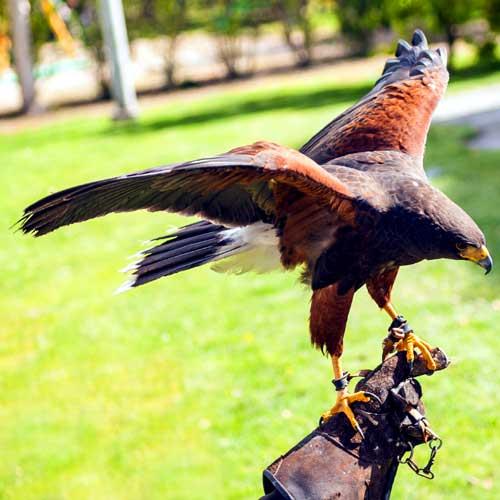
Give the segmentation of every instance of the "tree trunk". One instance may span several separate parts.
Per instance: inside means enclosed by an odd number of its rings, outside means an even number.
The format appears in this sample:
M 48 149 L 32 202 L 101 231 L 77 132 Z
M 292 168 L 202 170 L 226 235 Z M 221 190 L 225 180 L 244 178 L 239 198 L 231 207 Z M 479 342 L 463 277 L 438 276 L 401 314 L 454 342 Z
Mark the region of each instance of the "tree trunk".
M 304 67 L 310 65 L 312 60 L 312 49 L 313 43 L 311 26 L 308 19 L 305 14 L 301 19 L 300 26 L 303 38 L 302 45 L 301 49 L 299 53 L 299 66 Z
M 142 6 L 141 11 L 143 19 L 145 19 L 151 22 L 156 22 L 155 5 L 154 7 L 155 0 L 143 0 L 142 2 Z
M 176 64 L 175 57 L 177 41 L 177 36 L 170 36 L 169 38 L 166 57 L 165 59 L 166 65 L 166 86 L 168 90 L 174 88 L 176 84 L 175 77 Z
M 14 62 L 21 88 L 23 101 L 22 112 L 27 113 L 35 112 L 37 108 L 35 101 L 35 82 L 33 72 L 32 49 L 32 44 L 30 22 L 29 18 L 30 14 L 30 4 L 28 0 L 9 0 L 9 12 L 13 44 Z
M 445 30 L 446 38 L 449 49 L 448 66 L 450 70 L 454 70 L 454 63 L 455 43 L 457 38 L 455 34 L 455 30 L 453 25 L 446 25 Z
M 238 69 L 238 60 L 241 55 L 241 51 L 239 45 L 239 40 L 237 36 L 229 35 L 220 35 L 218 38 L 218 48 L 219 56 L 226 68 L 228 79 L 234 79 L 239 77 L 240 73 Z
M 297 66 L 302 67 L 308 66 L 311 62 L 312 58 L 312 31 L 310 23 L 307 16 L 307 1 L 303 0 L 300 4 L 295 12 L 288 12 L 285 5 L 279 5 L 278 15 L 281 19 L 281 23 L 283 28 L 283 33 L 285 41 L 290 49 L 295 55 L 297 62 Z M 296 43 L 293 39 L 293 28 L 295 24 L 300 31 L 302 36 L 302 43 Z

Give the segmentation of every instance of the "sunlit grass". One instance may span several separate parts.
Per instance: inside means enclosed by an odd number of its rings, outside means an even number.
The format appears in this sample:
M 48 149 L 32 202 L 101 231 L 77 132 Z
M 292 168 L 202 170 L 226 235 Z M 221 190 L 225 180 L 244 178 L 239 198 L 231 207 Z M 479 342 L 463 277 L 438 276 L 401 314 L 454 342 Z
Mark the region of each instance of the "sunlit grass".
M 111 294 L 124 278 L 117 272 L 147 238 L 158 236 L 182 219 L 172 215 L 137 213 L 112 216 L 65 229 L 37 240 L 7 231 L 25 205 L 51 191 L 83 181 L 224 151 L 234 146 L 264 138 L 297 147 L 366 89 L 362 86 L 341 88 L 339 82 L 291 83 L 284 87 L 214 97 L 148 113 L 136 126 L 114 127 L 104 120 L 89 119 L 18 134 L 0 139 L 2 243 L 0 256 L 2 297 L 0 340 L 0 497 L 26 499 L 156 499 L 257 498 L 261 492 L 260 471 L 311 429 L 333 398 L 328 361 L 310 347 L 307 331 L 309 292 L 297 284 L 297 275 L 223 276 L 201 268 L 115 297 Z M 496 424 L 498 377 L 496 369 L 500 344 L 497 329 L 500 307 L 498 279 L 494 273 L 485 280 L 478 268 L 458 262 L 432 262 L 402 270 L 395 292 L 396 302 L 425 339 L 446 349 L 454 364 L 445 372 L 422 381 L 430 421 L 446 442 L 436 465 L 437 480 L 428 483 L 402 468 L 395 487 L 394 498 L 498 498 L 499 491 L 494 482 L 499 447 Z M 474 215 L 484 228 L 493 254 L 500 246 L 500 218 L 497 205 L 500 182 L 500 153 L 469 152 L 463 145 L 467 130 L 440 127 L 432 132 L 426 163 L 440 174 L 434 181 Z M 387 320 L 362 291 L 357 296 L 346 339 L 345 367 L 353 370 L 377 364 Z

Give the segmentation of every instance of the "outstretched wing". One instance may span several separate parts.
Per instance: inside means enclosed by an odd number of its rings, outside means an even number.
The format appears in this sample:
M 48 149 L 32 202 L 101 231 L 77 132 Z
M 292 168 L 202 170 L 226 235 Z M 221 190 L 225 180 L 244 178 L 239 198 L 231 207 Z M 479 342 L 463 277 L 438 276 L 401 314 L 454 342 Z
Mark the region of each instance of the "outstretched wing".
M 333 210 L 346 210 L 353 195 L 346 185 L 305 156 L 296 151 L 269 142 L 259 142 L 252 145 L 238 148 L 220 156 L 167 166 L 89 183 L 68 189 L 51 195 L 27 207 L 20 222 L 22 231 L 39 236 L 66 225 L 90 219 L 111 213 L 146 209 L 150 211 L 170 211 L 190 215 L 197 215 L 222 224 L 243 226 L 259 221 L 267 222 L 277 220 L 275 192 L 291 189 Z
M 416 30 L 413 36 L 411 45 L 402 40 L 397 44 L 396 57 L 387 60 L 382 75 L 370 92 L 359 102 L 332 121 L 304 145 L 300 150 L 319 164 L 323 164 L 331 160 L 348 154 L 368 151 L 397 150 L 419 158 L 423 155 L 426 138 L 432 115 L 446 88 L 449 76 L 446 67 L 447 58 L 444 49 L 431 50 L 422 31 Z

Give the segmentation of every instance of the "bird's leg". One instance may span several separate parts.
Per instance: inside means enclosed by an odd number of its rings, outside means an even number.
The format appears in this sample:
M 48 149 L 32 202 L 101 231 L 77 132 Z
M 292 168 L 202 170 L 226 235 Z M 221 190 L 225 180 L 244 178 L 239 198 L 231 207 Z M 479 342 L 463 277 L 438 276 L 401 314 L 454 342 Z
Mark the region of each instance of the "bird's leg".
M 331 359 L 334 375 L 333 383 L 336 389 L 336 401 L 333 407 L 329 410 L 322 414 L 321 423 L 326 423 L 333 415 L 340 413 L 344 413 L 354 429 L 360 433 L 362 437 L 364 437 L 363 433 L 358 423 L 350 406 L 351 403 L 356 402 L 367 402 L 371 400 L 368 394 L 362 391 L 349 394 L 347 390 L 348 378 L 348 372 L 342 372 L 340 357 L 332 355 Z
M 426 363 L 427 368 L 433 372 L 436 368 L 436 364 L 430 352 L 432 348 L 429 344 L 415 335 L 413 330 L 403 316 L 398 315 L 391 303 L 388 302 L 383 308 L 390 316 L 393 320 L 389 328 L 389 335 L 383 340 L 383 360 L 394 350 L 406 352 L 406 358 L 410 366 L 413 367 L 414 357 L 414 350 L 417 348 L 421 353 Z
M 388 313 L 391 318 L 391 319 L 395 320 L 398 316 L 398 315 L 395 309 L 391 303 L 392 302 L 387 302 L 383 307 L 384 310 Z
M 395 351 L 395 345 L 404 337 L 403 333 L 397 330 L 392 325 L 397 321 L 398 315 L 391 303 L 387 302 L 383 307 L 383 308 L 389 315 L 393 321 L 388 329 L 389 333 L 385 339 L 384 337 L 383 344 L 382 361 L 384 361 L 388 355 Z

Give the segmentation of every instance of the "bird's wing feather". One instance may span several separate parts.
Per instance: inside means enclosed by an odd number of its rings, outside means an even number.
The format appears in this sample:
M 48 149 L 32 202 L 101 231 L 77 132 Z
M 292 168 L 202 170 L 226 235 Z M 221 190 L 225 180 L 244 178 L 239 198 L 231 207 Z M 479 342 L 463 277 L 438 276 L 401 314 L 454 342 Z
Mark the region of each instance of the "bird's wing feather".
M 359 102 L 332 121 L 305 144 L 299 151 L 321 164 L 344 155 L 367 151 L 396 150 L 418 157 L 423 155 L 426 138 L 432 115 L 447 86 L 448 74 L 446 67 L 446 52 L 442 49 L 433 50 L 428 47 L 424 34 L 418 29 L 413 36 L 411 45 L 404 41 L 399 42 L 395 57 L 387 61 L 381 77 L 370 92 Z
M 252 145 L 238 148 L 216 157 L 167 166 L 85 184 L 53 194 L 27 207 L 20 222 L 23 231 L 38 236 L 54 230 L 59 227 L 101 216 L 110 213 L 146 209 L 150 211 L 171 211 L 189 215 L 199 215 L 222 224 L 245 225 L 261 220 L 267 221 L 275 217 L 274 188 L 287 186 L 328 206 L 345 208 L 352 195 L 348 187 L 305 156 L 293 150 L 269 142 L 260 142 Z

